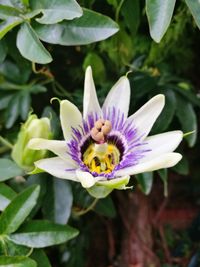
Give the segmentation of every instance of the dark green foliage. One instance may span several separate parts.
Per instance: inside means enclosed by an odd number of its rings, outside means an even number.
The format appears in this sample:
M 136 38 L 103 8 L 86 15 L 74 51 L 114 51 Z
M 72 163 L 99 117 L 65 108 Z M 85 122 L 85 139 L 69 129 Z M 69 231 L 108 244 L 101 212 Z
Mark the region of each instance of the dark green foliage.
M 168 196 L 168 182 L 180 178 L 179 183 L 186 176 L 189 190 L 199 191 L 199 147 L 198 134 L 200 99 L 199 94 L 199 49 L 200 45 L 199 26 L 200 3 L 196 0 L 177 1 L 101 0 L 80 1 L 70 0 L 41 1 L 35 0 L 2 0 L 0 4 L 0 172 L 0 266 L 29 267 L 86 267 L 95 254 L 99 239 L 107 253 L 105 259 L 99 259 L 99 267 L 117 264 L 120 253 L 122 236 L 126 225 L 123 220 L 121 207 L 119 205 L 121 197 L 126 194 L 131 196 L 138 187 L 146 196 L 152 191 L 157 196 Z M 108 91 L 121 75 L 127 74 L 131 84 L 131 92 L 130 115 L 154 95 L 162 93 L 166 98 L 166 105 L 152 129 L 151 134 L 180 129 L 186 134 L 179 150 L 183 155 L 181 162 L 171 169 L 140 174 L 130 180 L 131 191 L 113 193 L 107 197 L 96 202 L 80 184 L 58 179 L 44 173 L 30 174 L 19 168 L 11 158 L 10 151 L 17 138 L 21 123 L 25 121 L 31 112 L 35 113 L 40 117 L 49 117 L 54 139 L 63 140 L 59 120 L 58 99 L 68 99 L 82 109 L 84 72 L 88 65 L 91 65 L 99 99 L 102 104 Z M 173 257 L 186 257 L 189 267 L 199 267 L 199 219 L 197 218 L 188 233 L 177 233 L 169 227 L 164 232 L 167 244 Z M 156 235 L 156 252 L 162 262 L 162 267 L 175 267 L 179 265 L 165 263 L 164 252 Z M 109 255 L 114 240 L 116 259 Z M 154 186 L 160 183 L 162 187 L 160 191 L 154 192 Z M 199 196 L 193 201 L 199 204 Z M 44 66 L 37 64 L 50 64 Z M 56 98 L 50 103 L 52 97 Z

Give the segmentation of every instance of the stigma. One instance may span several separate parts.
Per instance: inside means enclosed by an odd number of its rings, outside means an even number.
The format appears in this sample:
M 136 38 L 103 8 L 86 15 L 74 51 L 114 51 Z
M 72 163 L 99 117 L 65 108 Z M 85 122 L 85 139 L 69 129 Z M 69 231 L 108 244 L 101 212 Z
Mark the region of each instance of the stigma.
M 92 173 L 101 174 L 106 174 L 110 173 L 114 170 L 115 166 L 119 164 L 120 158 L 120 152 L 116 146 L 116 145 L 111 143 L 107 143 L 107 135 L 111 132 L 112 128 L 112 123 L 108 120 L 100 119 L 95 122 L 94 126 L 91 130 L 91 137 L 94 142 L 91 143 L 84 152 L 83 157 L 83 161 L 84 163 Z
M 94 126 L 91 131 L 91 136 L 94 141 L 98 144 L 102 144 L 106 142 L 106 138 L 109 133 L 110 133 L 112 129 L 112 125 L 110 121 L 108 120 L 100 119 L 95 122 Z

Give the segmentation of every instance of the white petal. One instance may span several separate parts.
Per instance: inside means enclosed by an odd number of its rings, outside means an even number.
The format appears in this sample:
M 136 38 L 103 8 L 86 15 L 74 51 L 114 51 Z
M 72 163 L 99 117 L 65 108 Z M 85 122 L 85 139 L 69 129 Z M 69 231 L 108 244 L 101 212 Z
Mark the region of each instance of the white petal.
M 76 173 L 76 175 L 79 180 L 84 188 L 89 188 L 93 186 L 99 179 L 102 179 L 102 177 L 98 178 L 99 177 L 93 177 L 91 173 L 83 171 L 77 170 Z
M 40 160 L 35 162 L 36 167 L 43 170 L 52 175 L 59 178 L 71 180 L 76 181 L 78 181 L 76 177 L 76 174 L 74 170 L 71 171 L 67 170 L 73 168 L 73 166 L 67 164 L 65 161 L 58 157 L 51 157 L 53 158 L 48 158 Z
M 63 134 L 66 141 L 69 141 L 71 138 L 72 131 L 72 127 L 75 128 L 80 127 L 78 126 L 82 125 L 82 116 L 80 112 L 76 106 L 69 101 L 67 100 L 62 100 L 60 104 L 60 118 Z
M 42 150 L 40 149 L 48 150 L 52 152 L 70 164 L 76 166 L 76 165 L 75 161 L 73 161 L 68 153 L 67 143 L 66 141 L 52 140 L 45 139 L 41 138 L 34 138 L 30 140 L 28 144 L 28 147 L 35 150 Z
M 130 84 L 128 79 L 125 75 L 118 80 L 118 81 L 111 89 L 107 96 L 103 105 L 103 109 L 105 109 L 115 107 L 119 108 L 126 118 L 128 114 L 130 99 Z
M 163 154 L 151 160 L 141 163 L 138 164 L 134 166 L 122 169 L 116 172 L 116 175 L 122 176 L 127 175 L 134 175 L 140 173 L 152 171 L 157 170 L 164 168 L 167 168 L 172 167 L 178 163 L 181 160 L 182 156 L 181 154 L 177 153 L 165 153 L 167 154 Z
M 142 162 L 146 162 L 147 160 L 152 159 L 162 154 L 172 152 L 177 148 L 181 141 L 183 137 L 183 135 L 182 131 L 170 131 L 172 132 L 161 133 L 163 134 L 159 134 L 152 136 L 148 137 L 143 141 L 148 144 L 143 148 L 152 150 L 148 152 L 147 152 L 144 158 L 141 159 L 140 163 Z
M 92 112 L 96 112 L 100 117 L 102 113 L 101 110 L 98 100 L 94 83 L 92 74 L 92 70 L 90 66 L 88 67 L 87 67 L 85 75 L 84 89 L 83 106 L 83 115 L 84 119 L 86 119 L 88 114 Z
M 158 95 L 157 95 L 148 101 L 146 104 L 141 107 L 138 111 L 128 118 L 128 122 L 132 122 L 133 120 L 134 125 L 137 129 L 137 133 L 139 137 L 140 136 L 142 135 L 143 139 L 147 136 L 151 129 L 154 123 L 160 114 L 164 106 L 165 102 L 165 96 L 161 94 L 160 94 Z

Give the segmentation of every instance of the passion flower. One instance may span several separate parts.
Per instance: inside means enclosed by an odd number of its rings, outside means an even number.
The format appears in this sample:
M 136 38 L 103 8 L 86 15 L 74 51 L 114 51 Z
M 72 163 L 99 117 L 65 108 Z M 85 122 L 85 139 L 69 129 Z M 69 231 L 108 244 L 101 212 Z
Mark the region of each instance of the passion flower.
M 75 105 L 67 100 L 60 101 L 60 119 L 65 141 L 47 140 L 39 138 L 33 139 L 29 142 L 29 148 L 36 149 L 46 149 L 51 151 L 58 156 L 40 160 L 35 162 L 35 166 L 59 178 L 67 179 L 82 183 L 83 187 L 87 189 L 89 193 L 95 197 L 104 197 L 114 189 L 126 189 L 131 175 L 171 167 L 178 163 L 182 158 L 181 154 L 173 152 L 182 140 L 183 135 L 181 131 L 173 131 L 147 137 L 154 123 L 163 109 L 165 101 L 165 97 L 161 94 L 157 95 L 151 99 L 135 113 L 128 118 L 128 113 L 130 98 L 130 86 L 128 78 L 124 76 L 112 87 L 101 109 L 99 104 L 92 75 L 91 67 L 88 67 L 86 71 L 84 88 L 83 109 L 83 116 Z

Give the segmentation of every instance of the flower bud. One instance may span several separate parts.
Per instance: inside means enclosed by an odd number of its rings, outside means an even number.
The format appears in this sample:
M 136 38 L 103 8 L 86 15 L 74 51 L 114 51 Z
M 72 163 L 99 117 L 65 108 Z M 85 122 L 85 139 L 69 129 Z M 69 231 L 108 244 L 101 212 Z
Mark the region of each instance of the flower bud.
M 29 149 L 27 145 L 29 141 L 33 138 L 38 138 L 51 139 L 52 137 L 52 133 L 50 127 L 50 121 L 48 118 L 44 118 L 38 119 L 37 115 L 33 114 L 34 115 L 30 115 L 26 122 L 22 125 L 18 135 L 16 143 L 13 148 L 12 153 L 12 157 L 15 162 L 22 168 L 26 171 L 29 172 L 33 170 L 34 168 L 34 162 L 38 160 L 42 159 L 46 156 L 47 152 L 48 151 L 42 150 L 38 151 L 30 149 Z

